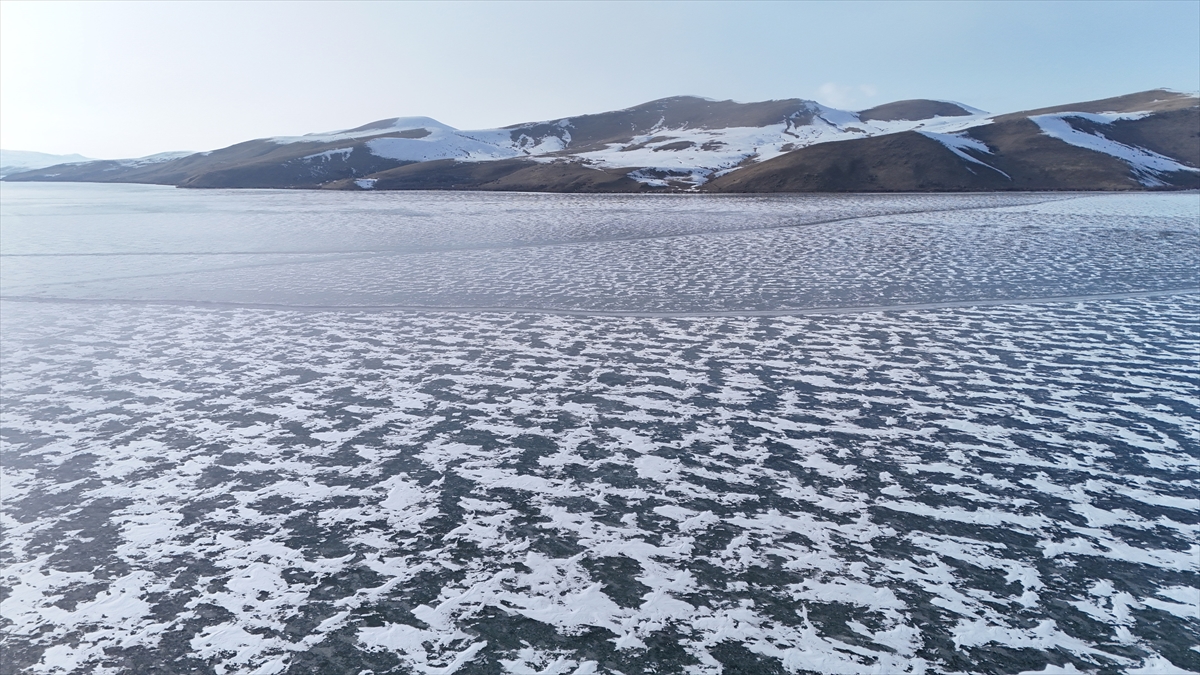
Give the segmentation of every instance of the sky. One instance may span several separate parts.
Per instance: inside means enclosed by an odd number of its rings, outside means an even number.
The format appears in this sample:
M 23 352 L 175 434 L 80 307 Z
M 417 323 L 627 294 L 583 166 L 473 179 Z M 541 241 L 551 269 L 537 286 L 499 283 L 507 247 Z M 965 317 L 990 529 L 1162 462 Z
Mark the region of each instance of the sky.
M 178 150 L 211 150 L 249 139 L 348 128 L 392 116 L 428 116 L 460 129 L 479 129 L 624 108 L 658 98 L 687 94 L 742 102 L 800 97 L 854 110 L 908 97 L 952 100 L 999 113 L 1163 88 L 1200 90 L 1200 0 L 1025 2 L 481 2 L 28 2 L 4 0 L 0 4 L 0 148 L 117 159 Z

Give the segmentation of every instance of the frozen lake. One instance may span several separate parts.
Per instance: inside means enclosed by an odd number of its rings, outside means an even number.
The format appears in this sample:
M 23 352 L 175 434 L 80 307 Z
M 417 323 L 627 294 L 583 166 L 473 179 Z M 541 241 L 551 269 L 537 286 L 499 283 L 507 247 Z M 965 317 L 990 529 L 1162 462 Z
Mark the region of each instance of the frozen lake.
M 2 386 L 2 673 L 798 673 L 1200 673 L 1200 194 L 1126 194 L 676 196 L 190 191 L 148 186 L 3 184 L 0 194 L 0 382 Z
M 1196 223 L 1200 194 L 1072 195 L 1055 194 L 682 196 L 467 193 L 332 193 L 301 191 L 192 191 L 154 186 L 14 184 L 3 186 L 0 286 L 5 296 L 143 300 L 326 307 L 462 307 L 682 313 L 916 304 L 952 301 L 1051 297 L 1194 288 L 1200 259 Z

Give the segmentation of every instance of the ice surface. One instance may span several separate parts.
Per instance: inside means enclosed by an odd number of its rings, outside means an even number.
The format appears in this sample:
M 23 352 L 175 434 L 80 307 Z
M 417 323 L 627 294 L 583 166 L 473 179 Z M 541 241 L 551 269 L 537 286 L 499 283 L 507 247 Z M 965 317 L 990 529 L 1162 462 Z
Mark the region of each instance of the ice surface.
M 236 193 L 40 185 L 5 195 L 2 279 L 88 303 L 0 301 L 2 568 L 5 667 L 31 673 L 238 672 L 570 673 L 730 672 L 909 673 L 1199 672 L 1200 408 L 1194 364 L 1200 347 L 1195 195 L 867 197 L 738 198 Z M 309 304 L 396 299 L 419 287 L 426 302 L 539 303 L 580 312 L 281 310 L 248 306 L 261 297 Z M 747 311 L 821 305 L 854 313 L 801 316 L 599 316 L 593 308 Z M 1022 304 L 1013 298 L 1158 289 L 1162 296 Z M 862 305 L 966 299 L 967 306 L 865 312 Z M 188 288 L 192 306 L 114 301 L 124 292 L 149 301 Z M 984 293 L 999 304 L 968 306 Z M 230 306 L 196 306 L 223 296 Z
M 5 475 L 24 489 L 5 493 L 9 641 L 29 650 L 32 671 L 87 669 L 105 659 L 136 664 L 140 648 L 167 649 L 166 636 L 184 633 L 187 655 L 224 672 L 282 669 L 344 633 L 356 637 L 338 658 L 450 673 L 469 663 L 532 663 L 571 672 L 596 659 L 568 645 L 582 639 L 622 673 L 659 658 L 696 672 L 716 672 L 730 642 L 790 669 L 830 672 L 954 671 L 913 615 L 933 606 L 965 663 L 984 663 L 996 649 L 1026 649 L 1028 670 L 1045 670 L 1050 653 L 1066 653 L 1080 666 L 1128 669 L 1192 663 L 1184 650 L 1161 653 L 1139 616 L 1194 637 L 1196 556 L 1195 505 L 1169 500 L 1195 493 L 1195 467 L 1166 471 L 1141 464 L 1130 443 L 1151 442 L 1165 452 L 1195 457 L 1200 429 L 1194 407 L 1164 418 L 1155 410 L 1193 389 L 1195 378 L 1175 366 L 1197 348 L 1193 298 L 1110 301 L 1031 310 L 1020 306 L 810 318 L 638 319 L 470 314 L 372 314 L 4 304 L 6 427 Z M 1104 522 L 1054 516 L 1064 506 L 1127 516 Z M 650 656 L 650 644 L 667 634 L 681 647 L 674 656 Z M 299 635 L 285 630 L 302 612 L 317 612 Z M 902 486 L 904 498 L 878 499 L 883 484 Z M 66 571 L 85 549 L 93 571 Z M 1163 496 L 1161 506 L 1124 496 L 1149 491 Z M 62 403 L 82 412 L 38 421 Z M 167 601 L 182 610 L 165 617 L 152 609 Z M 44 501 L 61 484 L 70 501 Z M 782 597 L 790 613 L 764 613 Z M 962 376 L 1006 385 L 985 390 Z M 1066 608 L 1091 617 L 1086 631 Z M 568 639 L 547 643 L 541 629 Z M 55 608 L 68 593 L 81 600 Z
M 917 195 L 825 196 L 549 195 L 252 191 L 199 191 L 119 186 L 13 185 L 0 220 L 0 289 L 7 296 L 276 304 L 290 306 L 537 308 L 544 310 L 682 313 L 772 311 L 1094 295 L 1200 287 L 1200 238 L 1195 217 L 1200 201 L 1196 194 L 1082 195 Z

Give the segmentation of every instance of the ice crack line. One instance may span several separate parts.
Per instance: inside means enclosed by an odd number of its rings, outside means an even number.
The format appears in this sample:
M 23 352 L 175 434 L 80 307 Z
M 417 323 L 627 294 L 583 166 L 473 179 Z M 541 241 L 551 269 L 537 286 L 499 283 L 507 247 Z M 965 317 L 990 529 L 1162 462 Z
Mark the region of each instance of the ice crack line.
M 0 296 L 0 301 L 59 304 L 172 306 L 219 309 L 258 309 L 303 312 L 373 312 L 462 313 L 502 313 L 608 317 L 652 318 L 751 317 L 794 316 L 828 314 L 854 314 L 884 312 L 932 310 L 947 308 L 1034 304 L 1045 304 L 1146 298 L 1200 293 L 1200 286 L 1188 288 L 1061 296 L 962 300 L 908 304 L 842 307 L 787 308 L 763 310 L 696 310 L 674 311 L 600 310 L 539 307 L 470 306 L 380 305 L 297 305 L 278 303 L 262 303 L 215 301 L 161 300 L 47 297 L 31 296 Z
M 425 247 L 323 251 L 256 251 L 128 252 L 66 253 L 0 253 L 0 258 L 86 257 L 245 256 L 256 255 L 263 256 L 284 255 L 307 256 L 303 259 L 226 265 L 204 269 L 127 275 L 40 284 L 36 286 L 66 285 L 140 278 L 163 277 L 214 271 L 366 259 L 384 257 L 465 251 L 507 250 L 672 239 L 689 237 L 747 233 L 794 228 L 808 227 L 875 218 L 950 212 L 962 212 L 1006 208 L 1013 205 L 990 204 L 982 206 L 950 207 L 932 209 L 900 210 L 886 213 L 862 214 L 812 221 L 779 223 L 754 227 L 716 229 L 693 232 L 679 232 L 608 237 L 491 244 L 469 244 Z M 1089 194 L 1058 196 L 1020 205 L 1025 206 L 1083 198 Z
M 1037 205 L 1094 196 L 1086 193 L 1065 195 L 1015 205 L 1002 204 L 924 209 L 902 209 L 881 213 L 861 214 L 811 221 L 789 222 L 749 227 L 720 228 L 700 231 L 606 237 L 550 240 L 535 242 L 465 244 L 440 246 L 329 250 L 237 251 L 159 251 L 36 253 L 0 253 L 0 258 L 79 257 L 219 256 L 276 255 L 318 256 L 325 255 L 381 256 L 481 250 L 497 250 L 665 239 L 721 234 L 764 231 L 822 225 L 871 218 L 951 212 L 962 212 Z

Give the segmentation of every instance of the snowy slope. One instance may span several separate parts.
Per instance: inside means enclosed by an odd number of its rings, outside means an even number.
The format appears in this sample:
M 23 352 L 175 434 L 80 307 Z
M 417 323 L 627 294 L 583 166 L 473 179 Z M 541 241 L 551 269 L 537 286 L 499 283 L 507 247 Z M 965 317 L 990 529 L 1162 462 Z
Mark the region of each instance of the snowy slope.
M 407 162 L 418 162 L 448 159 L 463 161 L 483 161 L 516 157 L 525 154 L 512 142 L 509 132 L 502 130 L 461 131 L 427 117 L 403 117 L 369 124 L 354 129 L 313 134 L 297 137 L 277 137 L 268 140 L 279 144 L 347 141 L 346 147 L 320 154 L 347 152 L 364 139 L 371 153 L 384 158 Z M 562 150 L 562 144 L 552 144 L 546 151 Z
M 464 132 L 448 129 L 434 129 L 430 135 L 422 138 L 401 138 L 391 137 L 374 139 L 367 142 L 369 150 L 377 156 L 400 161 L 428 161 L 442 159 L 453 159 L 461 161 L 484 161 L 516 157 L 522 154 L 510 141 L 508 133 L 501 130 L 490 130 L 471 132 Z M 562 148 L 558 145 L 555 150 Z
M 1029 118 L 1047 135 L 1075 146 L 1113 156 L 1129 164 L 1141 183 L 1148 187 L 1159 187 L 1167 184 L 1161 179 L 1162 174 L 1180 172 L 1200 173 L 1200 169 L 1184 165 L 1170 158 L 1143 148 L 1132 146 L 1109 139 L 1101 133 L 1091 133 L 1076 128 L 1069 122 L 1073 119 L 1084 120 L 1101 125 L 1107 125 L 1120 120 L 1135 120 L 1149 116 L 1151 112 L 1119 113 L 1105 113 L 1099 114 L 1076 112 L 1038 115 Z
M 578 118 L 567 118 L 503 129 L 461 131 L 427 117 L 409 117 L 384 120 L 353 129 L 300 136 L 268 139 L 278 144 L 346 141 L 346 146 L 320 153 L 322 159 L 332 154 L 348 153 L 361 142 L 376 156 L 403 162 L 422 162 L 448 159 L 471 162 L 527 157 L 546 162 L 569 158 L 599 169 L 629 168 L 631 178 L 648 185 L 663 186 L 668 178 L 678 185 L 698 186 L 745 163 L 770 159 L 793 150 L 816 144 L 918 129 L 948 133 L 990 122 L 985 112 L 962 106 L 970 115 L 910 121 L 861 120 L 858 113 L 831 108 L 814 102 L 802 102 L 803 109 L 771 125 L 714 127 L 687 122 L 668 124 L 664 114 L 659 123 L 641 129 L 633 128 L 623 137 L 602 147 L 574 150 L 572 132 L 579 123 Z M 708 101 L 694 97 L 680 97 L 688 102 Z
M 697 186 L 746 162 L 769 160 L 790 151 L 813 145 L 920 129 L 943 132 L 958 131 L 990 122 L 986 114 L 915 121 L 861 121 L 855 113 L 819 106 L 810 124 L 796 125 L 790 121 L 766 127 L 741 127 L 721 129 L 659 129 L 634 137 L 628 144 L 614 144 L 604 150 L 579 154 L 581 159 L 605 168 L 636 166 L 643 168 L 630 176 L 647 184 L 663 184 L 662 177 L 668 175 Z
M 197 154 L 190 151 L 169 151 L 138 158 L 114 160 L 121 165 L 128 167 L 139 167 L 167 162 Z
M 0 176 L 52 166 L 65 163 L 81 162 L 90 161 L 90 159 L 79 154 L 59 155 L 37 152 L 0 149 Z
M 953 152 L 957 156 L 972 163 L 977 164 L 997 172 L 1012 180 L 1006 173 L 968 153 L 968 150 L 984 154 L 991 155 L 992 151 L 984 142 L 961 133 L 940 133 L 922 130 L 918 133 L 937 141 Z

